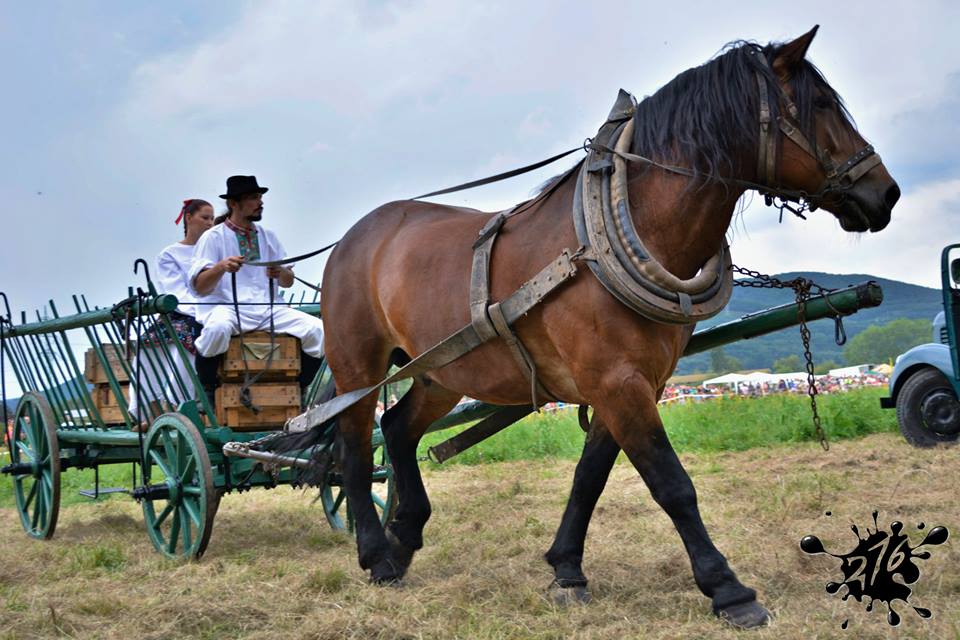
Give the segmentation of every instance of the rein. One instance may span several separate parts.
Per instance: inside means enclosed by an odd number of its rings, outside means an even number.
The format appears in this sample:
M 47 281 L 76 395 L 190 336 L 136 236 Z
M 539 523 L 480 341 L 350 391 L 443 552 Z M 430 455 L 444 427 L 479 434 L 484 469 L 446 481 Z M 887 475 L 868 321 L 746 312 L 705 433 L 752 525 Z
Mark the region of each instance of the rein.
M 244 369 L 244 380 L 240 392 L 240 400 L 241 404 L 255 414 L 259 414 L 262 408 L 252 402 L 251 388 L 271 367 L 275 348 L 274 301 L 274 278 L 268 278 L 269 298 L 269 323 L 270 345 L 265 368 L 253 376 L 250 374 L 243 334 L 243 326 L 238 297 L 237 277 L 236 272 L 231 272 L 231 286 L 233 301 L 233 306 L 238 325 L 238 336 L 240 344 L 241 358 Z

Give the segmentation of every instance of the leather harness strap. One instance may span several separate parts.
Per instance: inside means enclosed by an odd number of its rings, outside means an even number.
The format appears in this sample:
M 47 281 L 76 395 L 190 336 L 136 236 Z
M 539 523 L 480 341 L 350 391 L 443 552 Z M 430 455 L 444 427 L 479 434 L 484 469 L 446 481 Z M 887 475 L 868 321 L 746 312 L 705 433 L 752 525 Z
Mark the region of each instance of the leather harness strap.
M 776 138 L 770 134 L 771 124 L 771 112 L 766 81 L 762 73 L 757 73 L 756 78 L 758 83 L 759 99 L 759 120 L 760 130 L 758 150 L 758 164 L 757 175 L 760 181 L 765 184 L 773 184 L 775 179 L 776 163 Z
M 485 341 L 495 338 L 498 334 L 488 315 L 487 308 L 489 304 L 489 269 L 492 247 L 498 232 L 505 220 L 504 214 L 498 213 L 487 222 L 478 234 L 478 239 L 474 245 L 470 285 L 470 301 L 471 323 L 480 338 Z
M 334 417 L 385 385 L 401 380 L 419 376 L 429 371 L 443 367 L 493 338 L 482 338 L 471 322 L 421 354 L 395 372 L 374 385 L 353 390 L 337 396 L 322 404 L 313 407 L 288 421 L 286 431 L 305 431 Z M 582 251 L 572 252 L 565 248 L 560 255 L 506 298 L 498 303 L 498 312 L 509 327 L 578 273 L 577 262 L 588 258 Z
M 546 401 L 554 398 L 538 380 L 534 360 L 510 326 L 499 303 L 490 304 L 489 283 L 489 270 L 492 250 L 498 234 L 508 215 L 504 213 L 498 213 L 489 220 L 479 232 L 477 241 L 474 245 L 470 289 L 471 324 L 479 337 L 485 341 L 497 337 L 503 338 L 518 366 L 531 387 L 531 405 L 536 408 L 540 407 L 538 396 Z

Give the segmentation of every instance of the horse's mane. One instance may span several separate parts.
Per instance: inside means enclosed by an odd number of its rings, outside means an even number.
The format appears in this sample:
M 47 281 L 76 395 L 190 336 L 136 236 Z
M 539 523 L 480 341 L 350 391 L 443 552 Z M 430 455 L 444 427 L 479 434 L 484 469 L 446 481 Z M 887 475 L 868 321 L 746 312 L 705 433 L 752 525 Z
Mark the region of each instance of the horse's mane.
M 662 161 L 685 166 L 712 177 L 727 176 L 735 169 L 736 153 L 745 149 L 757 151 L 759 142 L 759 96 L 756 75 L 758 71 L 766 78 L 768 90 L 776 86 L 776 78 L 769 65 L 763 65 L 758 58 L 761 54 L 771 61 L 780 44 L 772 43 L 764 47 L 752 42 L 736 41 L 726 45 L 719 54 L 701 66 L 688 69 L 638 104 L 634 124 L 633 152 Z M 852 122 L 841 98 L 812 63 L 805 60 L 790 80 L 799 114 L 799 125 L 804 134 L 815 144 L 814 123 L 814 97 L 818 92 Z M 771 91 L 769 101 L 773 120 L 779 115 L 779 102 L 775 93 Z
M 765 46 L 745 41 L 735 41 L 725 45 L 719 54 L 704 64 L 684 71 L 656 92 L 639 103 L 635 115 L 632 151 L 659 161 L 691 168 L 707 177 L 708 182 L 730 174 L 735 170 L 736 154 L 747 148 L 755 155 L 759 144 L 759 99 L 756 71 L 764 75 L 769 90 L 776 86 L 776 77 L 769 65 L 763 65 L 757 57 L 762 54 L 771 62 L 781 43 L 771 43 Z M 791 79 L 800 129 L 815 146 L 814 117 L 814 98 L 818 93 L 844 116 L 853 128 L 853 121 L 841 98 L 812 63 L 805 59 Z M 769 101 L 773 120 L 779 115 L 779 103 L 776 93 L 771 91 Z M 565 173 L 553 177 L 541 184 L 535 192 L 541 192 L 563 177 Z

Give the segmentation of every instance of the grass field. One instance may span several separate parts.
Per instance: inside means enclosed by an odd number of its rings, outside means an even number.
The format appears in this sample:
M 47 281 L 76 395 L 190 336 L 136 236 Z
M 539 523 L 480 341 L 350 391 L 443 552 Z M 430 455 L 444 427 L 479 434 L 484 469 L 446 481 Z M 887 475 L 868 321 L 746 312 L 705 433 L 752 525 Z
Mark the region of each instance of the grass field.
M 669 408 L 664 417 L 697 488 L 706 525 L 742 580 L 755 588 L 776 617 L 771 627 L 747 634 L 726 629 L 711 616 L 708 600 L 697 591 L 679 538 L 630 465 L 619 461 L 590 528 L 584 565 L 595 599 L 590 605 L 559 609 L 544 596 L 551 575 L 541 556 L 549 545 L 563 509 L 582 437 L 573 416 L 540 416 L 497 437 L 519 441 L 488 442 L 484 455 L 439 469 L 426 464 L 425 481 L 434 504 L 434 516 L 426 529 L 426 543 L 402 588 L 370 588 L 356 563 L 352 539 L 329 531 L 310 493 L 285 488 L 224 497 L 208 552 L 201 562 L 181 565 L 159 558 L 148 542 L 137 505 L 116 497 L 99 504 L 73 503 L 62 510 L 56 538 L 43 544 L 25 538 L 3 483 L 0 512 L 0 638 L 65 637 L 90 638 L 737 638 L 960 638 L 960 549 L 953 538 L 919 563 L 923 573 L 910 603 L 932 609 L 935 618 L 925 622 L 901 603 L 902 626 L 888 628 L 883 605 L 868 615 L 861 604 L 826 595 L 822 586 L 839 575 L 837 560 L 801 554 L 796 544 L 805 534 L 818 534 L 831 551 L 847 552 L 855 540 L 848 523 L 868 524 L 871 510 L 879 509 L 881 526 L 903 519 L 914 543 L 922 537 L 915 526 L 921 521 L 960 532 L 960 511 L 957 507 L 960 448 L 918 451 L 891 432 L 835 440 L 828 453 L 809 440 L 808 410 L 790 398 Z M 820 399 L 826 425 L 833 436 L 893 431 L 890 411 L 862 419 L 876 402 L 867 391 L 844 404 L 829 397 Z M 516 456 L 523 459 L 487 464 L 461 464 Z M 84 487 L 78 471 L 63 474 Z
M 662 418 L 674 447 L 681 452 L 740 451 L 759 446 L 815 440 L 808 396 L 774 395 L 758 399 L 724 398 L 700 403 L 674 404 L 661 407 Z M 583 447 L 583 433 L 579 426 L 575 410 L 570 410 L 531 416 L 446 463 L 475 464 L 482 462 L 539 459 L 546 456 L 577 460 Z M 839 395 L 818 396 L 818 406 L 824 428 L 831 439 L 856 437 L 872 433 L 897 431 L 895 412 L 879 408 L 879 398 L 887 393 L 885 389 L 866 388 Z M 427 447 L 437 444 L 455 432 L 445 431 L 425 436 L 420 452 L 425 455 Z

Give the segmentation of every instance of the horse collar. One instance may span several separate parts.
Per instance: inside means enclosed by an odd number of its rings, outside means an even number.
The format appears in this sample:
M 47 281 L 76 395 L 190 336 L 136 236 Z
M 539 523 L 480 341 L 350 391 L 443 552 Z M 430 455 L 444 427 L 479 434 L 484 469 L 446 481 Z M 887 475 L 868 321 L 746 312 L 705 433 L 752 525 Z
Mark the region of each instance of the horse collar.
M 622 90 L 610 116 L 595 138 L 589 156 L 579 172 L 573 206 L 573 218 L 578 239 L 582 246 L 593 250 L 587 263 L 602 285 L 619 301 L 635 312 L 657 322 L 685 325 L 705 320 L 719 313 L 728 302 L 732 291 L 731 259 L 728 244 L 724 241 L 719 251 L 706 262 L 694 278 L 682 279 L 669 272 L 646 248 L 634 225 L 629 206 L 626 159 L 634 126 L 632 97 Z M 613 154 L 603 151 L 612 148 Z

